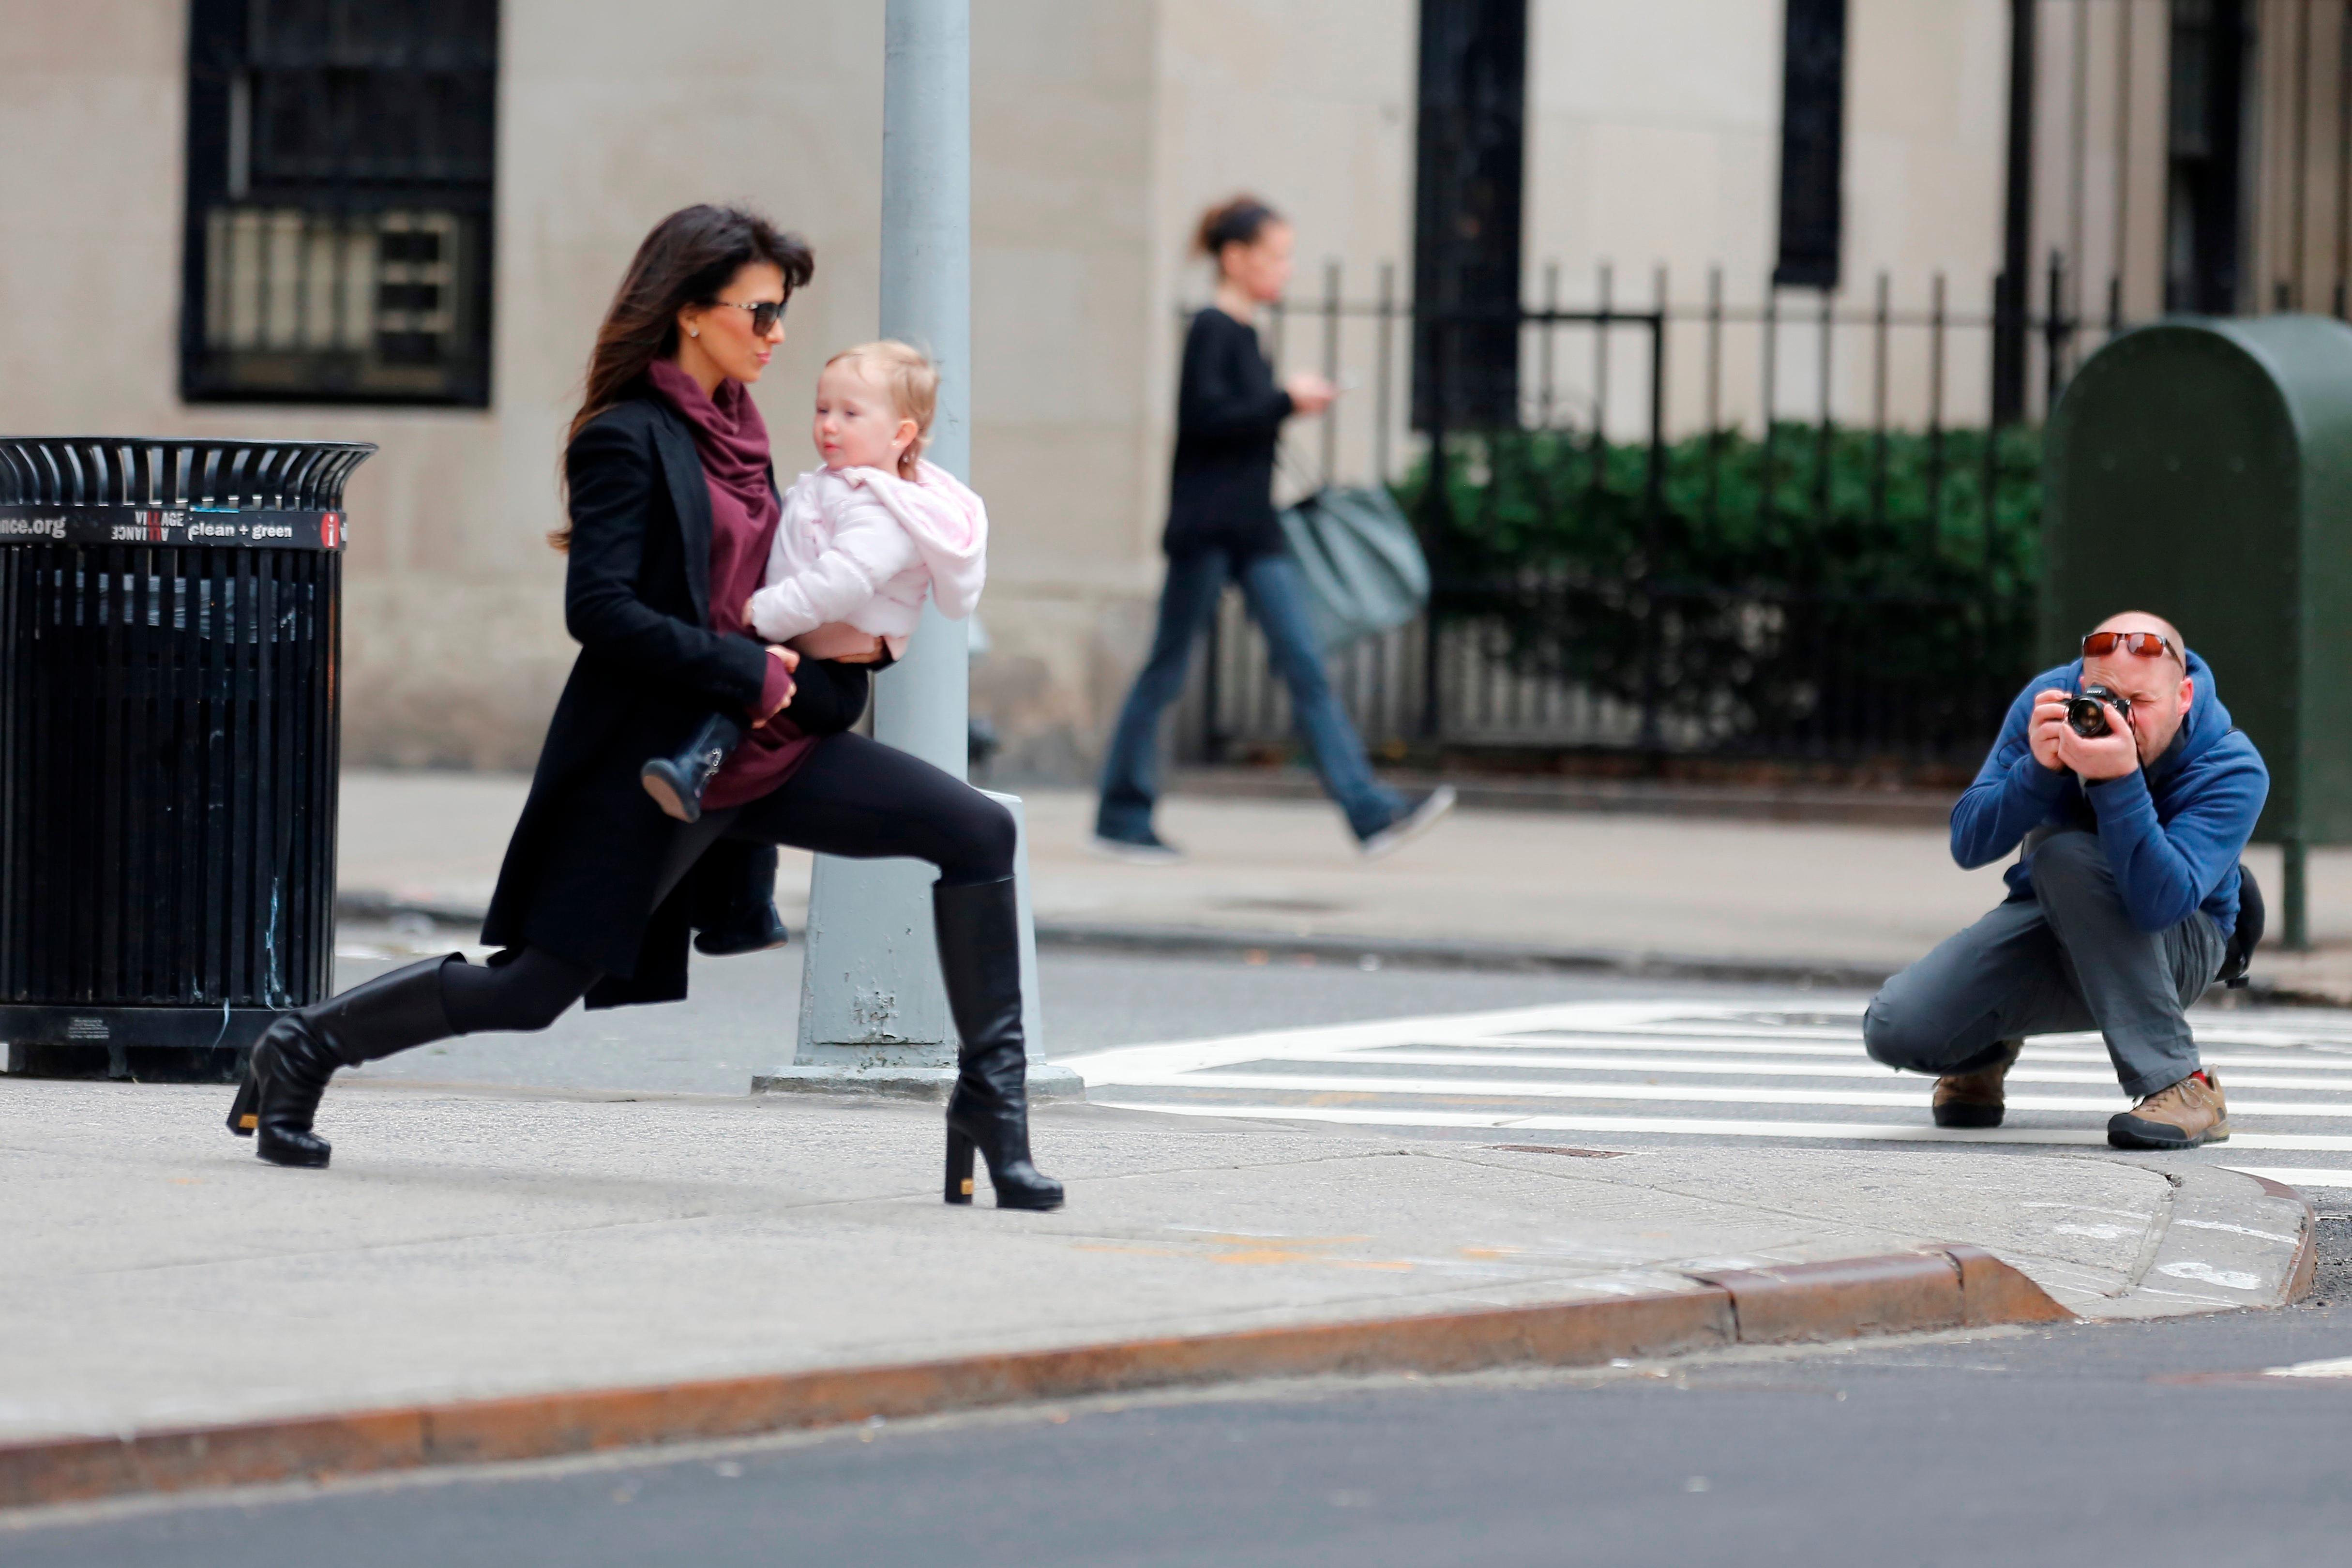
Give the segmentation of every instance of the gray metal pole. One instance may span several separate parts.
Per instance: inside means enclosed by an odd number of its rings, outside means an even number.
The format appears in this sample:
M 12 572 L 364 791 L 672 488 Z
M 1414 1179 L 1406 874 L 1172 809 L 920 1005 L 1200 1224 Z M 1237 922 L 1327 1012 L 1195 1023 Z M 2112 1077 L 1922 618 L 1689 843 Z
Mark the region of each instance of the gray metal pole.
M 909 342 L 928 352 L 943 372 L 929 458 L 969 481 L 971 448 L 970 0 L 887 0 L 879 310 L 882 336 Z M 877 737 L 963 778 L 968 772 L 968 627 L 947 621 L 927 602 L 921 627 L 903 659 L 877 686 Z
M 942 370 L 929 458 L 951 473 L 970 477 L 970 0 L 887 0 L 886 14 L 880 294 L 880 331 L 925 348 Z M 819 858 L 813 879 L 796 1065 L 858 1069 L 950 1067 L 955 1048 L 931 931 L 929 864 L 908 860 L 864 862 Z M 968 769 L 968 631 L 928 605 L 905 658 L 875 682 L 877 738 L 962 777 Z
M 968 479 L 971 447 L 970 258 L 970 0 L 887 0 L 880 325 L 883 335 L 921 346 L 941 368 L 941 382 L 929 458 Z M 812 881 L 797 1044 L 793 1065 L 753 1079 L 754 1091 L 859 1091 L 943 1096 L 955 1077 L 956 1038 L 940 976 L 929 901 L 934 868 L 918 860 L 855 861 L 818 857 Z M 968 773 L 969 630 L 927 605 L 906 657 L 875 681 L 876 736 L 961 778 Z M 1020 826 L 1016 861 L 1020 888 L 1023 988 L 1032 1102 L 1085 1095 L 1077 1074 L 1039 1059 L 1043 1037 L 1029 890 L 1026 826 L 1018 797 L 997 795 Z

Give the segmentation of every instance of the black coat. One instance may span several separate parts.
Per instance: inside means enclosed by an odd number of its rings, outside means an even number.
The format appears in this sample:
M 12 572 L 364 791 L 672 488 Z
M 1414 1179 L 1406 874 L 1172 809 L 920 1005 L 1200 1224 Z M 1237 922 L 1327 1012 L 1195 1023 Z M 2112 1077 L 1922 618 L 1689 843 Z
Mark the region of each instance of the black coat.
M 679 826 L 659 810 L 638 781 L 646 759 L 675 752 L 712 710 L 740 716 L 758 705 L 769 658 L 757 639 L 709 630 L 709 581 L 712 522 L 706 479 L 686 420 L 648 388 L 592 420 L 566 452 L 572 527 L 565 598 L 567 629 L 583 647 L 561 696 L 484 924 L 483 940 L 493 946 L 529 945 L 601 971 L 606 978 L 589 993 L 589 1006 L 674 1000 L 685 996 L 690 889 L 682 889 L 654 911 L 651 899 Z
M 1186 339 L 1179 392 L 1177 437 L 1172 463 L 1171 507 L 1162 545 L 1171 557 L 1222 548 L 1242 561 L 1281 551 L 1285 545 L 1272 502 L 1273 472 L 1281 426 L 1294 410 L 1290 395 L 1276 384 L 1255 328 L 1212 306 L 1195 315 Z

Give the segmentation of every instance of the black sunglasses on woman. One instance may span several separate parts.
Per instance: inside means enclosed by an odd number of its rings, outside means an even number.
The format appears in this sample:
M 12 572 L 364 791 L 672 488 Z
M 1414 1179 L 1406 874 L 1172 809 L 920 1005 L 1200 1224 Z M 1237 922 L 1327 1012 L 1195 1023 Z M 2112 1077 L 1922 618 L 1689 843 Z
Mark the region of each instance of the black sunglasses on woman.
M 751 321 L 754 335 L 763 337 L 769 334 L 784 314 L 787 301 L 779 300 L 763 300 L 746 302 L 713 300 L 710 306 L 742 310 L 751 313 Z

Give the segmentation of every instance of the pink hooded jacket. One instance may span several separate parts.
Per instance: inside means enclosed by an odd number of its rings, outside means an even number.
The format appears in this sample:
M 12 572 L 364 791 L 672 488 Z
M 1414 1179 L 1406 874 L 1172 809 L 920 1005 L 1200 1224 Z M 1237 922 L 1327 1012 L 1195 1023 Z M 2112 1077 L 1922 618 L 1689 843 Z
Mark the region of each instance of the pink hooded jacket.
M 785 494 L 762 587 L 751 599 L 751 625 L 766 640 L 794 643 L 803 651 L 820 658 L 873 637 L 883 637 L 897 658 L 916 627 L 927 589 L 948 618 L 963 619 L 975 608 L 984 582 L 987 523 L 984 505 L 974 492 L 934 464 L 922 460 L 914 481 L 873 468 L 824 468 L 803 474 Z

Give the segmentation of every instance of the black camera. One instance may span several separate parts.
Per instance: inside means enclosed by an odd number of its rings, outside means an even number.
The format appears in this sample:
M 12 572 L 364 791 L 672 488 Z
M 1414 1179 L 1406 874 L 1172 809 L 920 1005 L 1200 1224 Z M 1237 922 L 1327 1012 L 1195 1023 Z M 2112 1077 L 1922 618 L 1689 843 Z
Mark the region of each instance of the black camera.
M 2087 739 L 2102 737 L 2109 733 L 2112 726 L 2105 709 L 2110 706 L 2127 725 L 2131 708 L 2130 700 L 2102 686 L 2094 684 L 2084 688 L 2081 693 L 2069 700 L 2066 710 L 2067 722 L 2077 735 Z

